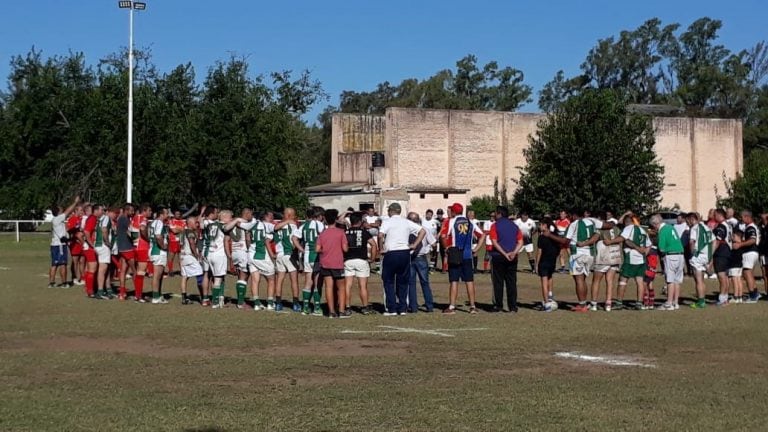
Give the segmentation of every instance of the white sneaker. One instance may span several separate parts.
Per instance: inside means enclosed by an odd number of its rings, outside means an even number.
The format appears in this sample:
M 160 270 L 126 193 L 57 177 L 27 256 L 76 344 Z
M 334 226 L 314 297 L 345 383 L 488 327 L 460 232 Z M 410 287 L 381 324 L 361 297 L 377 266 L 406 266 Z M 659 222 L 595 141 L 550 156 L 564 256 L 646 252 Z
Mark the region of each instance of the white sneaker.
M 680 309 L 680 305 L 677 303 L 676 303 L 674 305 L 673 304 L 674 310 L 678 310 Z
M 265 308 L 262 304 L 258 303 L 256 303 L 253 308 L 254 311 L 261 311 L 265 310 Z
M 275 308 L 274 304 L 268 304 L 268 306 L 266 308 L 267 311 L 274 311 L 275 309 Z
M 594 312 L 598 311 L 598 308 L 596 303 L 591 303 L 589 309 L 589 310 Z
M 605 308 L 604 308 L 606 312 L 611 312 L 612 308 L 610 304 L 605 305 Z
M 383 316 L 398 316 L 398 313 L 394 312 L 385 312 L 384 311 Z
M 167 304 L 168 302 L 164 297 L 160 297 L 158 298 L 153 298 L 151 302 L 153 304 Z
M 665 303 L 659 307 L 659 310 L 664 311 L 674 311 L 675 309 L 673 304 Z
M 78 286 L 82 286 L 85 285 L 84 281 L 79 279 L 75 279 L 74 281 L 73 279 L 73 284 Z

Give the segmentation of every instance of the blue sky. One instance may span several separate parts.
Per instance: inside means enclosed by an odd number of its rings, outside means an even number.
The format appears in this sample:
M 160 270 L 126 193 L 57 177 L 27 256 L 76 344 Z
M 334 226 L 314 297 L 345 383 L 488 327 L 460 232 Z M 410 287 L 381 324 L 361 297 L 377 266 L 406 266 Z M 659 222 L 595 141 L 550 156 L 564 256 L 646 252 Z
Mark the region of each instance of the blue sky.
M 456 61 L 470 52 L 478 56 L 480 64 L 493 60 L 522 70 L 536 94 L 560 68 L 573 75 L 596 40 L 636 27 L 648 18 L 659 17 L 665 23 L 678 22 L 686 26 L 699 17 L 708 16 L 724 20 L 720 43 L 736 51 L 768 38 L 768 4 L 763 0 L 727 2 L 709 0 L 687 1 L 666 0 L 626 1 L 482 1 L 427 0 L 347 1 L 146 0 L 149 9 L 137 14 L 135 27 L 137 47 L 151 47 L 156 65 L 163 71 L 191 60 L 201 81 L 211 64 L 234 53 L 247 56 L 254 74 L 286 69 L 309 69 L 321 83 L 335 105 L 342 90 L 368 90 L 384 80 L 396 83 L 407 77 L 424 78 L 441 69 L 453 67 Z M 11 55 L 26 53 L 34 45 L 46 55 L 65 54 L 70 50 L 84 52 L 90 64 L 128 44 L 128 13 L 117 8 L 117 0 L 4 0 L 0 22 L 0 74 L 5 89 Z M 312 121 L 325 103 L 312 110 Z M 522 111 L 537 111 L 535 102 Z

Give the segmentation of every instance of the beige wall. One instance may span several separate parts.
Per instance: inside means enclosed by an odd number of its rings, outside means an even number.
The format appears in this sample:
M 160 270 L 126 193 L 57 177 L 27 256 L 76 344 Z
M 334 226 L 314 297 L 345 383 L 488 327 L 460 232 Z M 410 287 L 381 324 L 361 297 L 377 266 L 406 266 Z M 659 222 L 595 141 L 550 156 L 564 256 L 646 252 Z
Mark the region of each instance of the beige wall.
M 519 174 L 519 167 L 524 166 L 523 149 L 529 146 L 529 137 L 537 131 L 537 123 L 546 117 L 542 114 L 389 108 L 384 116 L 365 116 L 350 114 L 334 115 L 332 177 L 334 182 L 370 181 L 370 152 L 384 150 L 387 168 L 376 170 L 375 187 L 383 188 L 468 189 L 463 199 L 467 202 L 474 196 L 492 194 L 494 177 L 505 183 L 511 197 Z M 662 196 L 662 205 L 669 206 L 677 205 L 684 210 L 705 211 L 715 204 L 715 186 L 721 194 L 724 189 L 723 174 L 732 179 L 742 168 L 742 126 L 739 120 L 715 119 L 665 118 L 654 118 L 657 154 L 665 170 L 665 186 Z M 453 200 L 442 200 L 442 195 L 436 195 L 422 208 L 416 193 L 410 206 L 421 213 L 425 208 L 449 205 Z M 370 130 L 371 138 L 365 135 Z

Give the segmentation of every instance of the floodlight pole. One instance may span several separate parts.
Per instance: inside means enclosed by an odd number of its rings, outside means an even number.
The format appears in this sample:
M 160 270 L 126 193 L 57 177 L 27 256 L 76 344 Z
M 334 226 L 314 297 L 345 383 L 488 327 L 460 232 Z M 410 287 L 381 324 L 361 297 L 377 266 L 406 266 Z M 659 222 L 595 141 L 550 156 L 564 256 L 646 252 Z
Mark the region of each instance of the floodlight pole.
M 133 65 L 134 61 L 133 48 L 133 18 L 134 12 L 133 1 L 131 1 L 131 6 L 129 10 L 129 48 L 128 59 L 129 63 L 128 114 L 128 133 L 127 156 L 126 200 L 128 203 L 132 202 L 132 175 L 133 153 Z

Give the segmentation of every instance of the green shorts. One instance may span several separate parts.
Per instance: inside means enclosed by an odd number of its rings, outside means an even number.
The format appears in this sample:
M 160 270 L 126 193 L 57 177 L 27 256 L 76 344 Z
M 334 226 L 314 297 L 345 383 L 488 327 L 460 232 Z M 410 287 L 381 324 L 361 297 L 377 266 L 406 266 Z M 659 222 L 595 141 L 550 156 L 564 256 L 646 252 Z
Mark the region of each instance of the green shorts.
M 645 271 L 646 267 L 645 264 L 629 264 L 628 262 L 624 262 L 621 267 L 620 276 L 629 279 L 631 278 L 642 277 L 645 275 Z

